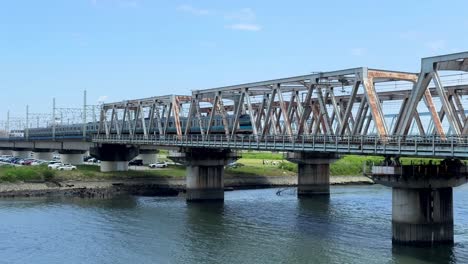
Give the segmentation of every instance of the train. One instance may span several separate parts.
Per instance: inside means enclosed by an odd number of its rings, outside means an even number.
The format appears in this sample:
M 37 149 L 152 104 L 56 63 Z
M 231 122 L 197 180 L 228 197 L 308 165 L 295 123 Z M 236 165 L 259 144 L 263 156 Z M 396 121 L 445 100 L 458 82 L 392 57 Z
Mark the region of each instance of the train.
M 72 124 L 70 125 L 57 125 L 55 128 L 55 136 L 62 138 L 79 138 L 83 137 L 83 124 Z M 29 128 L 28 133 L 29 139 L 44 139 L 52 137 L 53 126 L 48 127 L 40 128 Z M 204 116 L 199 119 L 197 118 L 193 118 L 190 123 L 189 134 L 201 134 L 200 120 L 205 131 L 208 126 L 210 116 Z M 236 131 L 239 134 L 252 134 L 252 125 L 249 115 L 244 114 L 239 116 L 239 125 Z M 225 130 L 222 117 L 217 116 L 213 118 L 210 134 L 224 134 Z M 88 122 L 86 125 L 86 135 L 98 134 L 99 122 Z M 167 122 L 168 126 L 166 131 L 166 135 L 177 134 L 177 131 L 173 116 Z M 226 115 L 229 131 L 233 130 L 234 116 L 232 115 Z M 186 130 L 187 122 L 188 121 L 186 117 L 180 117 L 181 127 L 183 134 Z M 143 134 L 142 120 L 139 120 L 136 125 L 136 134 Z M 147 133 L 159 135 L 159 129 L 157 124 L 154 124 L 149 132 Z M 125 135 L 130 133 L 128 126 L 126 126 L 121 133 Z M 145 122 L 146 129 L 150 127 L 150 120 L 146 117 Z M 165 128 L 166 118 L 161 118 L 161 127 Z M 115 129 L 112 129 L 111 133 L 116 133 Z M 120 127 L 122 126 L 122 122 L 120 120 Z

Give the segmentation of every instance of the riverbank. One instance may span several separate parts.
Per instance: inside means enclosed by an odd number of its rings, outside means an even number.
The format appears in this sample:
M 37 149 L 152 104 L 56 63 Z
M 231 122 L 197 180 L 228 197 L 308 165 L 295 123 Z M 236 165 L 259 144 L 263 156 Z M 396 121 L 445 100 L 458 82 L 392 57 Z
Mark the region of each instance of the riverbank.
M 183 193 L 185 189 L 185 177 L 172 177 L 174 178 L 163 177 L 159 178 L 145 179 L 111 180 L 73 181 L 50 181 L 15 183 L 0 183 L 0 197 L 25 197 L 48 196 L 68 196 L 88 198 L 104 198 L 122 194 L 152 196 L 176 196 Z M 225 177 L 225 186 L 228 190 L 237 189 L 253 189 L 277 187 L 293 187 L 297 186 L 297 177 L 293 176 L 236 176 L 236 177 Z M 332 176 L 330 180 L 332 185 L 373 184 L 372 180 L 366 177 L 360 176 Z

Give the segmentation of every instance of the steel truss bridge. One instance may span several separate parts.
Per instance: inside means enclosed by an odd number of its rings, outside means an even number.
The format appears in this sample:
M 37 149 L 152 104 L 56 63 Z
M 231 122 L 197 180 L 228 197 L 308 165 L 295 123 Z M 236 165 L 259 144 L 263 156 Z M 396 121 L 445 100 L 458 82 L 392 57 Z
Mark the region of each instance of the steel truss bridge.
M 468 120 L 465 109 L 467 103 L 464 97 L 468 94 L 468 80 L 462 78 L 468 71 L 468 52 L 452 54 L 421 59 L 421 72 L 417 73 L 370 69 L 365 67 L 329 72 L 324 72 L 286 78 L 211 89 L 193 91 L 191 96 L 168 95 L 106 104 L 102 106 L 98 133 L 93 136 L 93 141 L 97 143 L 130 144 L 147 144 L 178 147 L 202 147 L 267 150 L 272 151 L 314 151 L 358 154 L 449 157 L 468 157 Z M 240 118 L 247 114 L 251 122 L 251 135 L 242 135 L 238 133 Z M 224 131 L 220 134 L 212 133 L 215 126 L 222 126 Z M 195 136 L 190 129 L 195 126 L 201 130 Z M 461 76 L 458 80 L 446 76 Z M 137 126 L 141 126 L 141 132 L 137 133 Z M 170 127 L 175 129 L 169 134 Z M 391 120 L 386 116 L 394 116 Z

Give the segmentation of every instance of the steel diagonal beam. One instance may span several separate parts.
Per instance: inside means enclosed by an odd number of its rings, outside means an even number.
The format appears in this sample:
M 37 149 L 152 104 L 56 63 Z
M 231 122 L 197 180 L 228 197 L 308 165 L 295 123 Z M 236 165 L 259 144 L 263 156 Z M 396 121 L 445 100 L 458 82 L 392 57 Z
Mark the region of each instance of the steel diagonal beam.
M 282 109 L 280 108 L 278 108 L 273 112 L 275 116 L 275 121 L 276 121 L 275 125 L 277 130 L 279 134 L 283 134 L 284 130 L 285 131 L 283 127 L 281 125 L 281 119 Z
M 337 131 L 341 130 L 341 129 L 343 126 L 341 114 L 341 112 L 334 95 L 334 89 L 332 88 L 328 90 L 331 99 L 333 110 L 333 115 L 337 122 Z
M 236 109 L 235 114 L 233 125 L 232 134 L 231 132 L 231 136 L 233 139 L 238 128 L 240 116 L 242 114 L 243 104 L 244 106 L 245 91 L 242 91 L 239 98 Z
M 251 120 L 252 128 L 253 135 L 258 139 L 258 132 L 257 127 L 255 123 L 255 119 L 253 113 L 252 105 L 251 102 L 250 97 L 247 90 L 246 89 L 245 95 L 245 99 L 247 104 L 248 112 L 249 110 L 249 115 Z
M 372 117 L 377 130 L 378 134 L 381 138 L 385 138 L 388 134 L 388 130 L 382 111 L 382 107 L 377 95 L 373 81 L 373 77 L 368 77 L 363 79 L 363 84 L 368 104 L 370 108 Z
M 445 134 L 442 124 L 441 113 L 441 115 L 439 115 L 435 107 L 432 96 L 429 90 L 426 90 L 424 94 L 424 101 L 429 110 L 431 114 L 432 120 L 432 122 L 434 126 L 434 130 L 437 134 L 441 136 L 442 139 L 446 139 Z
M 277 88 L 279 90 L 278 95 L 278 97 L 283 118 L 285 128 L 285 132 L 287 132 L 288 136 L 292 136 L 293 132 L 292 131 L 291 123 L 287 112 L 287 108 L 286 108 L 282 93 L 280 89 L 280 85 L 278 83 Z M 293 140 L 292 137 L 291 140 Z
M 301 111 L 300 121 L 299 122 L 298 135 L 302 135 L 303 131 L 308 131 L 306 119 L 310 116 L 311 110 L 311 102 L 312 94 L 314 86 L 312 85 L 308 85 L 310 86 L 305 86 L 308 88 L 306 96 L 303 103 L 305 104 L 305 108 Z M 301 103 L 297 106 L 301 107 Z
M 366 102 L 366 101 L 365 97 L 362 97 L 361 100 L 358 110 L 356 114 L 355 126 L 353 128 L 351 133 L 352 135 L 356 135 L 357 133 L 361 134 L 360 133 L 359 127 L 361 126 L 362 128 L 363 117 L 363 113 L 362 115 Z
M 226 137 L 228 137 L 230 133 L 229 129 L 229 125 L 228 123 L 226 111 L 224 105 L 222 98 L 222 95 L 220 91 L 219 96 L 218 105 L 218 109 L 222 117 L 222 120 L 225 132 Z
M 195 96 L 195 102 L 196 114 L 198 121 L 201 135 L 205 135 L 205 131 L 203 127 L 203 122 L 201 116 L 200 106 L 200 102 L 198 96 Z
M 143 132 L 145 138 L 149 137 L 148 136 L 148 132 L 146 126 L 145 118 L 143 108 L 141 104 L 140 103 L 139 110 L 139 116 L 140 114 L 139 118 L 141 119 Z
M 136 132 L 138 121 L 140 114 L 140 109 L 138 106 L 135 111 L 134 109 L 134 115 L 132 119 L 133 119 L 133 128 L 132 126 L 133 135 L 137 134 L 136 133 Z
M 182 136 L 182 131 L 180 119 L 180 104 L 178 99 L 177 96 L 173 96 L 172 99 L 172 104 L 174 119 L 174 124 L 176 128 L 176 132 L 179 138 L 183 137 Z
M 208 125 L 207 130 L 207 135 L 211 134 L 212 124 L 213 126 L 213 121 L 216 110 L 216 106 L 219 100 L 218 95 L 215 95 L 213 105 L 211 109 Z
M 321 129 L 321 125 L 322 127 L 326 126 L 322 123 L 324 122 L 320 111 L 320 106 L 316 104 L 314 104 L 313 109 L 313 113 L 315 121 L 314 124 L 312 134 L 316 135 L 320 133 L 325 134 L 323 130 Z
M 423 126 L 418 112 L 417 111 L 414 115 L 414 118 L 417 126 L 420 133 L 420 135 L 425 136 L 426 132 L 425 134 L 424 128 Z
M 150 106 L 149 117 L 149 122 L 148 133 L 150 133 L 153 129 L 154 131 L 154 116 L 156 105 L 156 101 L 153 101 L 152 105 Z
M 432 72 L 432 78 L 434 83 L 445 113 L 446 113 L 447 117 L 447 118 L 452 129 L 455 133 L 458 137 L 461 133 L 461 129 L 455 121 L 455 114 L 452 110 L 446 93 L 444 89 L 437 71 Z
M 264 114 L 264 110 L 267 98 L 266 99 L 267 95 L 265 95 L 262 99 L 262 101 L 260 105 L 257 109 L 256 121 L 256 125 L 260 132 L 261 129 L 262 131 L 262 125 L 261 121 Z
M 324 134 L 326 134 L 332 132 L 331 127 L 330 121 L 325 101 L 323 97 L 322 88 L 319 86 L 317 86 L 317 98 L 319 103 L 320 111 L 320 117 L 323 127 L 324 125 L 323 130 Z
M 464 121 L 465 123 L 466 116 L 465 111 L 460 99 L 460 95 L 459 95 L 457 90 L 454 90 L 452 91 L 453 95 L 453 99 L 454 99 L 456 104 L 458 108 L 458 112 L 463 123 Z M 468 61 L 468 58 L 467 60 L 464 61 Z
M 348 122 L 347 122 L 350 117 L 352 113 L 352 108 L 353 108 L 357 93 L 361 82 L 358 79 L 353 86 L 345 113 L 342 121 L 343 123 L 344 124 L 340 127 L 339 134 L 340 135 L 344 135 L 346 129 L 349 129 Z
M 349 125 L 348 123 L 346 130 L 349 132 L 347 133 L 351 133 L 352 126 L 353 128 L 355 124 L 354 114 L 353 116 L 352 110 L 349 115 L 348 119 Z M 339 105 L 340 105 L 341 114 L 343 118 L 342 118 L 343 120 L 346 113 L 346 109 L 348 105 L 349 102 L 344 100 L 340 100 Z M 344 125 L 346 124 L 344 120 L 343 121 Z M 343 107 L 341 107 L 342 104 Z
M 467 136 L 468 134 L 468 118 L 466 118 L 464 124 L 462 132 L 462 136 Z
M 165 105 L 164 109 L 165 119 L 164 131 L 164 135 L 167 135 L 168 126 L 169 124 L 169 120 L 171 115 L 172 107 L 172 103 L 170 103 Z
M 293 119 L 292 113 L 293 109 L 293 105 L 295 101 L 295 95 L 294 90 L 292 93 L 291 91 L 291 96 L 290 101 L 287 105 L 287 114 L 292 125 Z
M 263 127 L 262 136 L 263 137 L 267 134 L 267 130 L 271 127 L 270 124 L 270 120 L 273 104 L 276 96 L 277 90 L 278 89 L 273 89 L 271 94 L 267 103 L 267 110 L 265 116 L 265 122 Z
M 454 120 L 458 127 L 459 127 L 460 131 L 463 129 L 463 124 L 462 126 L 463 118 L 461 122 L 461 117 L 455 105 L 454 100 L 454 95 L 453 90 L 448 92 L 448 100 L 450 107 L 451 108 L 454 115 Z
M 361 131 L 362 135 L 368 135 L 368 131 L 370 126 L 371 121 L 373 121 L 372 119 L 372 115 L 370 112 L 370 114 L 366 116 L 366 123 L 364 127 L 362 133 Z M 368 103 L 366 106 L 366 112 L 369 112 L 370 105 Z M 375 128 L 375 123 L 374 125 L 374 130 Z
M 192 99 L 190 105 L 188 114 L 187 118 L 186 125 L 184 133 L 187 136 L 189 134 L 191 126 L 192 119 L 192 115 L 193 117 L 195 110 L 194 112 L 195 106 L 195 99 Z
M 119 138 L 122 133 L 120 132 L 122 132 L 119 124 L 118 116 L 118 113 L 119 112 L 115 111 L 115 126 L 118 137 L 119 135 Z
M 161 115 L 159 109 L 159 107 L 156 107 L 155 110 L 157 126 L 158 127 L 159 135 L 162 136 L 163 134 L 162 120 Z
M 110 132 L 111 134 L 114 126 L 115 112 L 115 106 L 113 106 L 111 113 L 110 128 Z
M 360 135 L 366 135 L 368 129 L 368 125 L 370 124 L 370 119 L 371 119 L 369 115 L 368 116 L 369 109 L 369 105 L 366 100 L 366 103 L 363 110 L 363 117 L 359 128 L 358 129 Z M 367 128 L 365 128 L 366 126 Z
M 128 110 L 128 108 L 125 104 L 124 109 L 122 120 L 122 133 L 124 132 L 125 128 L 125 127 L 129 127 L 127 126 L 126 125 L 126 118 Z
M 396 121 L 394 125 L 392 134 L 395 135 L 397 135 L 399 126 L 402 119 L 401 118 L 403 114 L 406 109 L 408 101 L 409 96 L 407 96 L 402 99 L 402 103 L 400 107 L 400 108 Z

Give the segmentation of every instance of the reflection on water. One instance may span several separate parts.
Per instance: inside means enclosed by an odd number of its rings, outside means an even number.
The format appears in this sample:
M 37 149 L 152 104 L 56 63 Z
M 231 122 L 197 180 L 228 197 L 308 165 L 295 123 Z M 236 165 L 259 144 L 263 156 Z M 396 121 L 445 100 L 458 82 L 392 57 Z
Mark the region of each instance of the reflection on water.
M 395 246 L 391 243 L 391 190 L 381 186 L 348 186 L 344 187 L 332 187 L 331 197 L 318 197 L 310 199 L 297 199 L 294 192 L 284 192 L 278 196 L 275 189 L 251 190 L 227 192 L 224 203 L 207 204 L 187 203 L 180 197 L 135 197 L 123 196 L 110 199 L 48 198 L 6 199 L 0 201 L 0 263 L 468 263 L 468 186 L 457 188 L 454 193 L 455 227 L 455 245 L 426 248 Z

